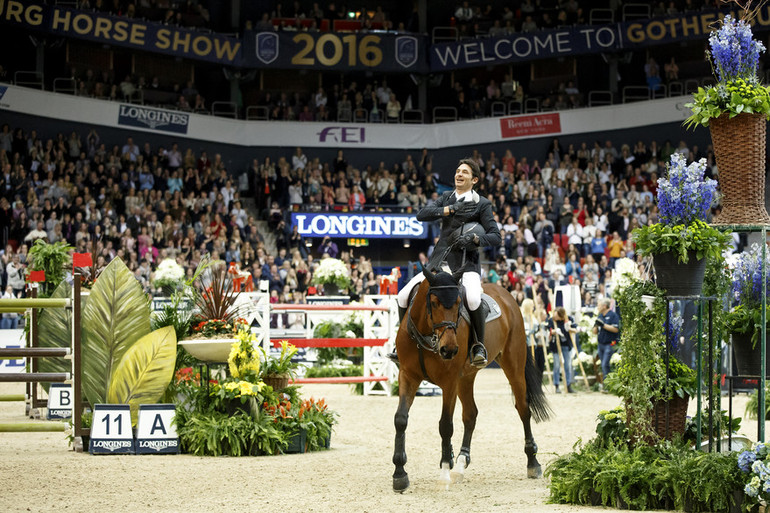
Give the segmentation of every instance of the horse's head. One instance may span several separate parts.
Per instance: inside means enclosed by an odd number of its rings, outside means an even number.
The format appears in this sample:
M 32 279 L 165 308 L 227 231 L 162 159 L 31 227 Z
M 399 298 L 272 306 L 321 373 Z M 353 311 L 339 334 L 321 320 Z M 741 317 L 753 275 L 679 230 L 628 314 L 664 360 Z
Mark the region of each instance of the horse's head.
M 429 285 L 426 296 L 427 306 L 427 319 L 431 326 L 432 336 L 440 356 L 445 359 L 452 359 L 457 353 L 459 349 L 457 338 L 457 326 L 459 319 L 462 296 L 459 281 L 459 277 L 442 271 L 434 273 L 427 269 L 423 271 Z

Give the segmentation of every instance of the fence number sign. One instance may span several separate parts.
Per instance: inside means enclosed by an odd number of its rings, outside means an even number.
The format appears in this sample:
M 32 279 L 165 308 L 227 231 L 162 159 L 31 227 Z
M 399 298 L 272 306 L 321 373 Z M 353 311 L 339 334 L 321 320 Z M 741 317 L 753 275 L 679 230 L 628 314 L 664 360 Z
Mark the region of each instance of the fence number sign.
M 94 454 L 135 454 L 135 443 L 132 429 L 130 408 L 129 404 L 94 404 L 89 453 Z

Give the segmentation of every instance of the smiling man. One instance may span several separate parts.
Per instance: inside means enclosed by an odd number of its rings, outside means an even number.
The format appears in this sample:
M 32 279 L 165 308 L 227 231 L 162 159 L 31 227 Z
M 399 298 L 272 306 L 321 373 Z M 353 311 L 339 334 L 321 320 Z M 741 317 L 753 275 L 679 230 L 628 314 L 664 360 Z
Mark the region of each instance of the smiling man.
M 479 248 L 489 246 L 499 246 L 501 242 L 501 235 L 493 216 L 492 204 L 488 199 L 481 197 L 473 189 L 480 179 L 480 170 L 478 165 L 473 159 L 461 159 L 455 173 L 455 190 L 446 192 L 434 203 L 421 209 L 417 215 L 417 219 L 424 222 L 441 220 L 441 233 L 428 266 L 428 270 L 437 270 L 445 259 L 452 273 L 462 272 L 461 282 L 465 290 L 466 301 L 477 340 L 471 347 L 470 358 L 472 365 L 483 368 L 487 363 L 487 356 L 484 344 L 485 319 L 481 303 L 481 272 Z M 411 290 L 426 277 L 420 272 L 400 291 L 397 297 L 400 318 L 404 319 Z M 470 222 L 477 222 L 483 229 L 484 234 L 470 233 L 459 235 L 458 229 Z M 397 360 L 396 354 L 390 354 L 391 359 Z

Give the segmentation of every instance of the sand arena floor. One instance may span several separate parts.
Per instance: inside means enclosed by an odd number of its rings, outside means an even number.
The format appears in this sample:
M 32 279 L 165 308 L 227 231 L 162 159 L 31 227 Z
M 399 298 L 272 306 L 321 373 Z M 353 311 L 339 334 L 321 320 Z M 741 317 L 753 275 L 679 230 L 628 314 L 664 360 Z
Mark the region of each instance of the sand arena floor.
M 439 483 L 440 438 L 438 431 L 441 397 L 418 397 L 411 411 L 407 437 L 408 470 L 412 487 L 404 495 L 392 492 L 393 419 L 398 397 L 364 397 L 353 395 L 347 385 L 305 385 L 303 396 L 323 397 L 341 415 L 332 438 L 332 450 L 310 454 L 244 458 L 203 458 L 186 455 L 136 456 L 94 456 L 69 450 L 63 433 L 0 433 L 0 512 L 100 511 L 143 512 L 227 512 L 250 511 L 299 512 L 445 513 L 452 512 L 606 512 L 610 509 L 548 504 L 548 480 L 527 480 L 523 447 L 523 431 L 506 381 L 500 369 L 485 369 L 475 381 L 479 416 L 472 446 L 472 462 L 462 483 L 453 484 L 447 492 Z M 547 394 L 556 416 L 549 422 L 532 425 L 543 467 L 557 455 L 570 452 L 576 440 L 593 438 L 597 412 L 619 405 L 619 398 L 606 394 L 586 392 L 572 395 Z M 0 422 L 26 421 L 23 403 L 0 403 Z M 463 431 L 459 403 L 455 415 L 454 447 L 458 452 Z M 2 384 L 0 394 L 23 393 L 23 384 Z M 742 432 L 755 439 L 757 423 L 744 421 Z M 746 395 L 736 398 L 736 413 L 742 416 Z

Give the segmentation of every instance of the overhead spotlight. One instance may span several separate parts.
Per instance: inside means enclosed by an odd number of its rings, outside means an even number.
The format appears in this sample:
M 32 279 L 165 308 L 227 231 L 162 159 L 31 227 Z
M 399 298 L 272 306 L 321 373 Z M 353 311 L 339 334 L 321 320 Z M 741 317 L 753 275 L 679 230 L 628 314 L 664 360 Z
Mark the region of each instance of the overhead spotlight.
M 306 240 L 305 238 L 305 243 L 306 247 L 311 248 L 312 246 L 312 240 L 311 238 L 307 238 Z
M 410 241 L 410 239 L 404 239 L 403 242 L 403 247 L 405 248 L 409 248 L 411 244 Z

